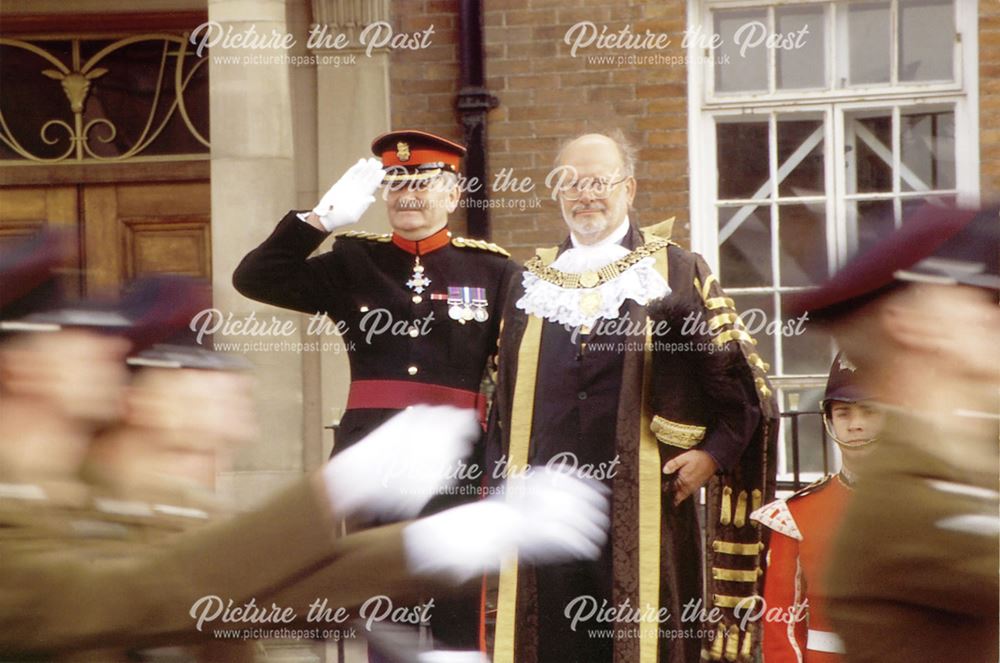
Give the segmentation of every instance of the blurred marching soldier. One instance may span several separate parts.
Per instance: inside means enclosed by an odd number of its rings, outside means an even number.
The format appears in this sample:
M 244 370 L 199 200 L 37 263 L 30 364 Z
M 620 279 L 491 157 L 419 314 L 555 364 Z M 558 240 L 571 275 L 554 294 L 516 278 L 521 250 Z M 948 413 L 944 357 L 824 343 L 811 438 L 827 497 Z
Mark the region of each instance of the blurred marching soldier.
M 759 530 L 748 521 L 749 512 L 773 493 L 773 457 L 776 409 L 763 364 L 732 305 L 702 259 L 670 241 L 671 221 L 641 230 L 627 218 L 635 190 L 634 153 L 621 137 L 590 134 L 571 141 L 559 154 L 558 165 L 573 170 L 573 180 L 557 189 L 569 236 L 561 246 L 539 250 L 508 297 L 500 346 L 498 389 L 488 437 L 488 469 L 503 472 L 565 460 L 583 472 L 596 471 L 611 490 L 614 510 L 611 537 L 599 560 L 537 569 L 523 563 L 505 570 L 500 577 L 494 662 L 507 663 L 698 661 L 702 655 L 711 660 L 750 661 L 760 638 L 740 630 L 734 609 L 742 599 L 756 595 L 762 546 Z M 592 597 L 598 606 L 670 613 L 666 622 L 628 622 L 626 630 L 598 620 L 573 625 L 569 616 L 578 597 Z M 688 499 L 708 482 L 710 601 L 702 601 L 703 558 L 696 499 Z M 717 607 L 723 619 L 709 626 L 716 637 L 703 653 L 698 634 L 703 613 Z M 702 329 L 685 329 L 685 320 L 698 320 Z
M 837 475 L 829 475 L 802 489 L 786 499 L 778 500 L 753 512 L 750 518 L 772 530 L 768 547 L 764 594 L 767 610 L 779 610 L 781 618 L 763 619 L 763 663 L 834 663 L 842 661 L 843 646 L 830 624 L 826 612 L 825 574 L 832 540 L 849 497 L 857 474 L 882 427 L 883 415 L 859 381 L 856 367 L 841 353 L 833 360 L 822 404 L 824 423 L 830 436 L 839 445 L 843 466 Z
M 979 211 L 928 205 L 905 220 L 900 229 L 854 260 L 817 290 L 803 294 L 794 307 L 829 326 L 872 392 L 886 403 L 886 424 L 877 444 L 865 460 L 832 550 L 827 587 L 829 616 L 846 649 L 845 660 L 851 663 L 997 661 L 998 655 L 1000 532 L 1000 460 L 997 395 L 1000 382 L 1000 268 L 1000 225 L 996 206 Z
M 288 212 L 271 236 L 244 258 L 232 277 L 237 290 L 254 300 L 311 314 L 321 312 L 345 326 L 344 339 L 347 344 L 352 380 L 345 413 L 338 428 L 335 453 L 347 447 L 399 410 L 414 404 L 447 404 L 467 408 L 483 408 L 479 390 L 488 358 L 495 353 L 503 293 L 517 267 L 500 246 L 453 236 L 447 227 L 448 214 L 457 208 L 461 193 L 457 178 L 464 147 L 426 132 L 407 130 L 387 133 L 373 140 L 372 152 L 381 159 L 360 160 L 326 193 L 311 213 Z M 330 252 L 308 258 L 331 232 L 357 222 L 373 201 L 373 194 L 384 181 L 391 234 L 349 232 L 338 235 Z M 405 322 L 406 330 L 368 335 L 368 331 L 388 321 Z
M 0 658 L 45 659 L 79 654 L 101 656 L 113 650 L 161 654 L 148 648 L 214 641 L 214 628 L 197 629 L 190 610 L 206 595 L 267 606 L 270 599 L 303 615 L 314 600 L 326 597 L 333 605 L 351 608 L 377 594 L 410 599 L 430 581 L 447 586 L 495 566 L 520 544 L 532 559 L 586 557 L 602 545 L 608 521 L 606 498 L 585 482 L 541 477 L 525 487 L 533 505 L 510 505 L 493 500 L 467 505 L 427 518 L 336 538 L 338 520 L 362 516 L 411 519 L 448 479 L 444 470 L 467 453 L 479 430 L 470 411 L 447 407 L 417 406 L 397 416 L 337 458 L 248 513 L 219 520 L 153 545 L 115 539 L 111 551 L 91 546 L 90 538 L 108 536 L 100 512 L 87 504 L 87 486 L 80 487 L 68 510 L 59 496 L 47 492 L 49 476 L 70 484 L 96 427 L 121 418 L 125 355 L 130 345 L 116 334 L 125 334 L 141 348 L 160 325 L 171 330 L 170 311 L 164 317 L 126 306 L 89 308 L 81 305 L 37 311 L 36 293 L 45 290 L 59 259 L 44 255 L 44 239 L 25 253 L 0 251 L 0 277 L 6 286 L 0 295 L 0 394 L 0 447 L 6 472 L 0 507 Z M 398 462 L 411 469 L 397 488 L 383 483 Z M 161 346 L 156 353 L 161 361 L 178 360 Z M 29 455 L 15 453 L 27 445 Z
M 67 238 L 60 234 L 43 233 L 0 253 L 0 396 L 0 547 L 40 552 L 72 540 L 79 544 L 104 538 L 111 542 L 121 537 L 121 529 L 103 527 L 91 509 L 89 489 L 80 479 L 78 469 L 95 431 L 116 421 L 122 412 L 122 390 L 128 378 L 124 360 L 130 344 L 122 338 L 88 332 L 88 325 L 120 322 L 113 313 L 94 311 L 73 316 L 76 326 L 64 328 L 51 320 L 30 320 L 31 312 L 56 305 L 63 298 L 58 273 L 67 265 L 69 257 Z M 78 520 L 82 525 L 74 528 L 68 525 Z

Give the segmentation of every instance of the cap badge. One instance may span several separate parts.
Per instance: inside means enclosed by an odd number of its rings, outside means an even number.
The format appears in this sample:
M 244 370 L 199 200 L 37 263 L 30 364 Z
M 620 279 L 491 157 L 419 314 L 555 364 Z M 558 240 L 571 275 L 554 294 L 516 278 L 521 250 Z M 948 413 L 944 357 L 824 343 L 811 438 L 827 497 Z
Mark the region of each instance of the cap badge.
M 411 155 L 410 151 L 410 147 L 408 143 L 403 141 L 398 141 L 396 148 L 396 154 L 399 161 L 404 162 L 408 161 Z
M 840 370 L 845 371 L 856 372 L 857 368 L 852 362 L 843 355 L 842 354 L 838 360 L 838 366 Z

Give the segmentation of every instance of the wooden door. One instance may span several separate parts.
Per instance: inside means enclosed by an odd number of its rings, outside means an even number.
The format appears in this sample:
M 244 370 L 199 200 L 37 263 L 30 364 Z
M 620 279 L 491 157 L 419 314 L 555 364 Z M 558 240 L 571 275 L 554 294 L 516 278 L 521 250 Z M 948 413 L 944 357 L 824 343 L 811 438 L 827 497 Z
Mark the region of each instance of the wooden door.
M 76 285 L 69 290 L 86 295 L 117 294 L 123 284 L 142 275 L 172 273 L 211 279 L 210 190 L 208 181 L 186 181 L 182 182 L 142 182 L 48 186 L 3 187 L 0 191 L 0 248 L 34 233 L 47 226 L 65 228 L 74 231 L 78 240 Z
M 82 243 L 85 259 L 85 288 L 88 293 L 115 292 L 125 283 L 141 276 L 166 273 L 181 274 L 211 280 L 210 191 L 208 182 L 170 182 L 87 185 L 82 188 Z

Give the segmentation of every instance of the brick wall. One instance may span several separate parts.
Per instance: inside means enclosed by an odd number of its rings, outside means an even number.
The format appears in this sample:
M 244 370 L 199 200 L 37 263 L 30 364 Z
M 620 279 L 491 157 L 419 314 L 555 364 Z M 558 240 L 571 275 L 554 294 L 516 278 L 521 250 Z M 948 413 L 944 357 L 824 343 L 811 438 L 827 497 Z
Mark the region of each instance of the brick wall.
M 490 177 L 508 168 L 516 178 L 532 177 L 536 190 L 529 194 L 495 193 L 491 197 L 516 205 L 534 196 L 543 200 L 541 208 L 492 209 L 493 238 L 520 259 L 528 257 L 535 246 L 557 243 L 565 236 L 565 225 L 543 182 L 562 141 L 588 131 L 620 127 L 639 148 L 634 218 L 644 226 L 676 214 L 675 238 L 688 242 L 688 211 L 686 67 L 674 64 L 600 64 L 587 61 L 587 56 L 623 55 L 676 57 L 683 54 L 680 42 L 685 23 L 683 0 L 631 5 L 605 0 L 484 0 L 487 86 L 500 100 L 500 106 L 490 113 L 488 128 Z M 453 106 L 458 74 L 455 2 L 448 0 L 394 0 L 393 23 L 400 31 L 417 31 L 434 24 L 433 46 L 423 51 L 394 51 L 391 70 L 392 119 L 393 127 L 420 127 L 455 139 L 461 136 Z M 586 20 L 613 33 L 628 26 L 633 33 L 669 33 L 672 42 L 667 49 L 634 51 L 582 48 L 573 58 L 563 38 L 570 26 Z M 464 215 L 453 219 L 454 228 L 464 230 Z
M 1000 198 L 1000 4 L 995 0 L 979 0 L 979 52 L 980 130 L 981 188 L 983 199 Z

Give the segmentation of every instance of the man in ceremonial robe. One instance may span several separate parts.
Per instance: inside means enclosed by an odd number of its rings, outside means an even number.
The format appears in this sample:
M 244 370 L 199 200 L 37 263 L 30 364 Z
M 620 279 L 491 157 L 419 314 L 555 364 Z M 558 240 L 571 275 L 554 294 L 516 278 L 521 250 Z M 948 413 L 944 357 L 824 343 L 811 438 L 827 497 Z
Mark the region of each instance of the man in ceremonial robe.
M 498 663 L 697 661 L 701 658 L 751 661 L 757 642 L 755 627 L 741 632 L 734 610 L 742 599 L 757 595 L 761 548 L 760 533 L 747 517 L 772 492 L 776 410 L 763 363 L 732 305 L 702 259 L 670 241 L 670 222 L 641 231 L 627 215 L 636 189 L 633 152 L 623 138 L 591 133 L 567 144 L 556 164 L 566 177 L 555 186 L 570 236 L 558 247 L 540 250 L 508 294 L 500 343 L 498 389 L 488 437 L 487 470 L 498 480 L 529 465 L 561 464 L 601 479 L 612 491 L 612 528 L 609 543 L 598 561 L 533 568 L 525 564 L 509 566 L 500 577 L 494 661 Z M 695 495 L 708 483 L 710 597 L 702 603 L 702 550 Z M 642 622 L 585 613 L 600 607 L 660 613 Z M 719 611 L 702 652 L 698 609 Z M 686 319 L 699 324 L 684 330 Z

